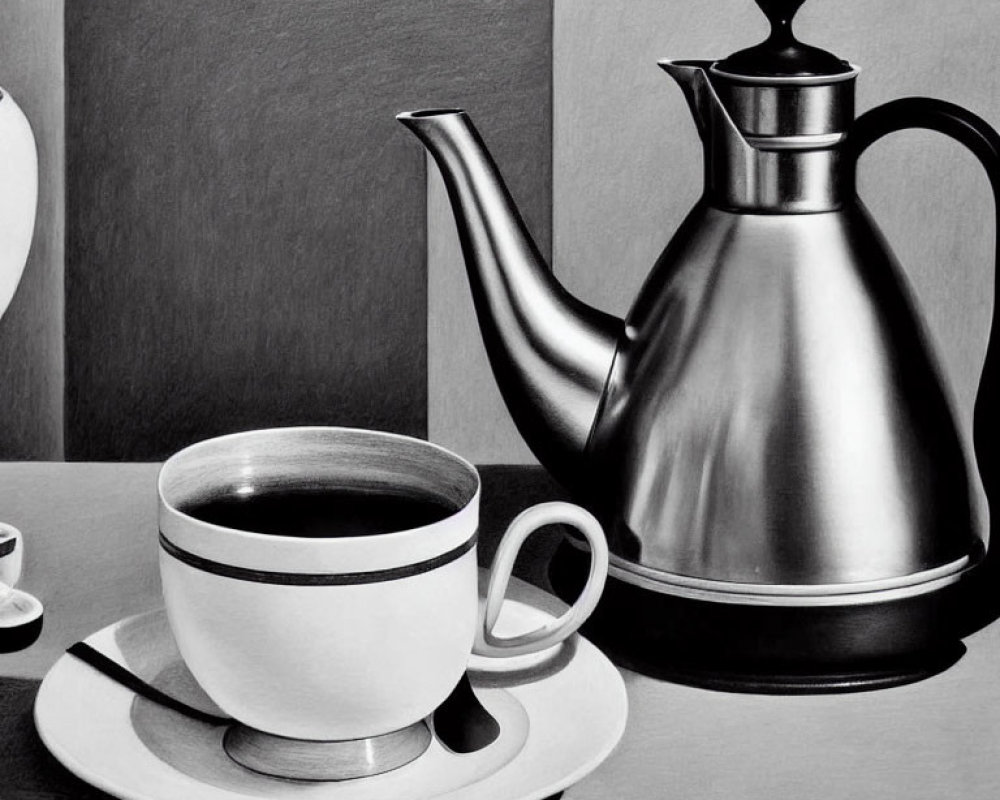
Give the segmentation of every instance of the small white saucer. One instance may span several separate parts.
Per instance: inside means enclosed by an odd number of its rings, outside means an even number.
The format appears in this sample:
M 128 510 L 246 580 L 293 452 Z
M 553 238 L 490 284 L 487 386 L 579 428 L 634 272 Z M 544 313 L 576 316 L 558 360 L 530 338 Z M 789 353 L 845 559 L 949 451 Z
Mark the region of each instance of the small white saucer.
M 481 701 L 501 724 L 500 738 L 481 751 L 467 755 L 452 754 L 435 739 L 422 757 L 399 769 L 376 776 L 340 782 L 312 783 L 270 778 L 239 767 L 224 754 L 221 741 L 227 726 L 205 724 L 141 698 L 71 655 L 62 655 L 44 679 L 35 702 L 35 723 L 43 743 L 62 764 L 86 782 L 117 797 L 132 800 L 235 800 L 241 798 L 374 800 L 378 798 L 474 800 L 542 800 L 579 781 L 608 756 L 624 733 L 628 705 L 624 684 L 617 670 L 595 646 L 577 634 L 562 645 L 537 655 L 503 659 L 472 658 L 468 675 Z M 86 642 L 145 680 L 191 706 L 219 714 L 182 663 L 162 610 L 127 618 L 90 636 Z M 515 579 L 497 626 L 497 633 L 507 637 L 536 628 L 566 608 L 558 599 Z

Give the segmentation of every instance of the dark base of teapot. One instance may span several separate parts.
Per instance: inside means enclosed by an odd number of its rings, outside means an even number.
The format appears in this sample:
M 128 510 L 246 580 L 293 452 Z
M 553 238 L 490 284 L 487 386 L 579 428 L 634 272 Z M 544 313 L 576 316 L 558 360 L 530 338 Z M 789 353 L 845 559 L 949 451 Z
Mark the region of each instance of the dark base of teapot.
M 965 593 L 964 580 L 922 595 L 868 604 L 818 606 L 741 605 L 692 599 L 652 591 L 609 576 L 601 602 L 582 632 L 609 655 L 616 664 L 652 677 L 707 688 L 729 691 L 783 694 L 847 692 L 885 688 L 923 679 L 947 669 L 964 654 L 961 619 Z M 577 596 L 586 579 L 590 555 L 563 542 L 548 569 L 554 593 L 569 603 Z

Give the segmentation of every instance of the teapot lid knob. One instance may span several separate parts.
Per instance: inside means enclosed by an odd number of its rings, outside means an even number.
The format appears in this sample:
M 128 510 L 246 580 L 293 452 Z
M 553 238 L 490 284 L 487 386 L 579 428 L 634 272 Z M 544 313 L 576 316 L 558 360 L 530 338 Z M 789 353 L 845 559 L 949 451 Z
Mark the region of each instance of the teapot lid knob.
M 852 72 L 851 66 L 830 52 L 802 43 L 795 38 L 792 31 L 792 19 L 805 0 L 755 0 L 771 24 L 770 36 L 762 42 L 752 47 L 737 52 L 715 65 L 718 71 L 735 75 L 757 77 L 798 77 L 836 75 Z

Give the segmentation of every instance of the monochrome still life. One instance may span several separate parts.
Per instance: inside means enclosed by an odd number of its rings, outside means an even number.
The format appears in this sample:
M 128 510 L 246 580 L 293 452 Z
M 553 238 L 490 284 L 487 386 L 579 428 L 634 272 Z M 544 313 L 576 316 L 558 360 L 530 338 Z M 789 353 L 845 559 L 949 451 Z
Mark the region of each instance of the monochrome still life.
M 900 6 L 821 0 L 633 0 L 238 3 L 234 0 L 0 0 L 0 85 L 0 149 L 0 699 L 0 799 L 80 797 L 132 800 L 278 798 L 541 800 L 602 798 L 989 797 L 1000 776 L 994 752 L 1000 740 L 1000 569 L 991 534 L 997 487 L 996 222 L 1000 213 L 1000 83 L 987 63 L 1000 12 L 963 0 L 935 25 Z

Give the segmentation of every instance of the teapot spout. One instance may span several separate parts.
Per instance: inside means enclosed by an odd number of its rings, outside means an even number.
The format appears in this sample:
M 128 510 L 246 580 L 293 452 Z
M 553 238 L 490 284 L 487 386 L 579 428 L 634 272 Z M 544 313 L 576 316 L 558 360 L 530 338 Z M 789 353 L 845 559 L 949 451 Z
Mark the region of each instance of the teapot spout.
M 704 138 L 705 131 L 711 123 L 713 95 L 707 73 L 711 62 L 698 60 L 663 60 L 657 64 L 674 79 L 681 89 L 694 119 L 700 135 Z
M 405 112 L 396 118 L 417 135 L 440 167 L 455 217 L 483 341 L 502 396 L 521 435 L 543 465 L 570 489 L 579 485 L 584 477 L 586 448 L 610 372 L 623 322 L 576 299 L 556 280 L 531 237 L 481 137 L 466 114 L 458 108 Z
M 707 142 L 712 132 L 723 135 L 747 149 L 751 151 L 716 92 L 709 77 L 709 69 L 713 62 L 702 60 L 663 60 L 657 64 L 674 79 L 681 89 L 689 107 L 702 140 Z

